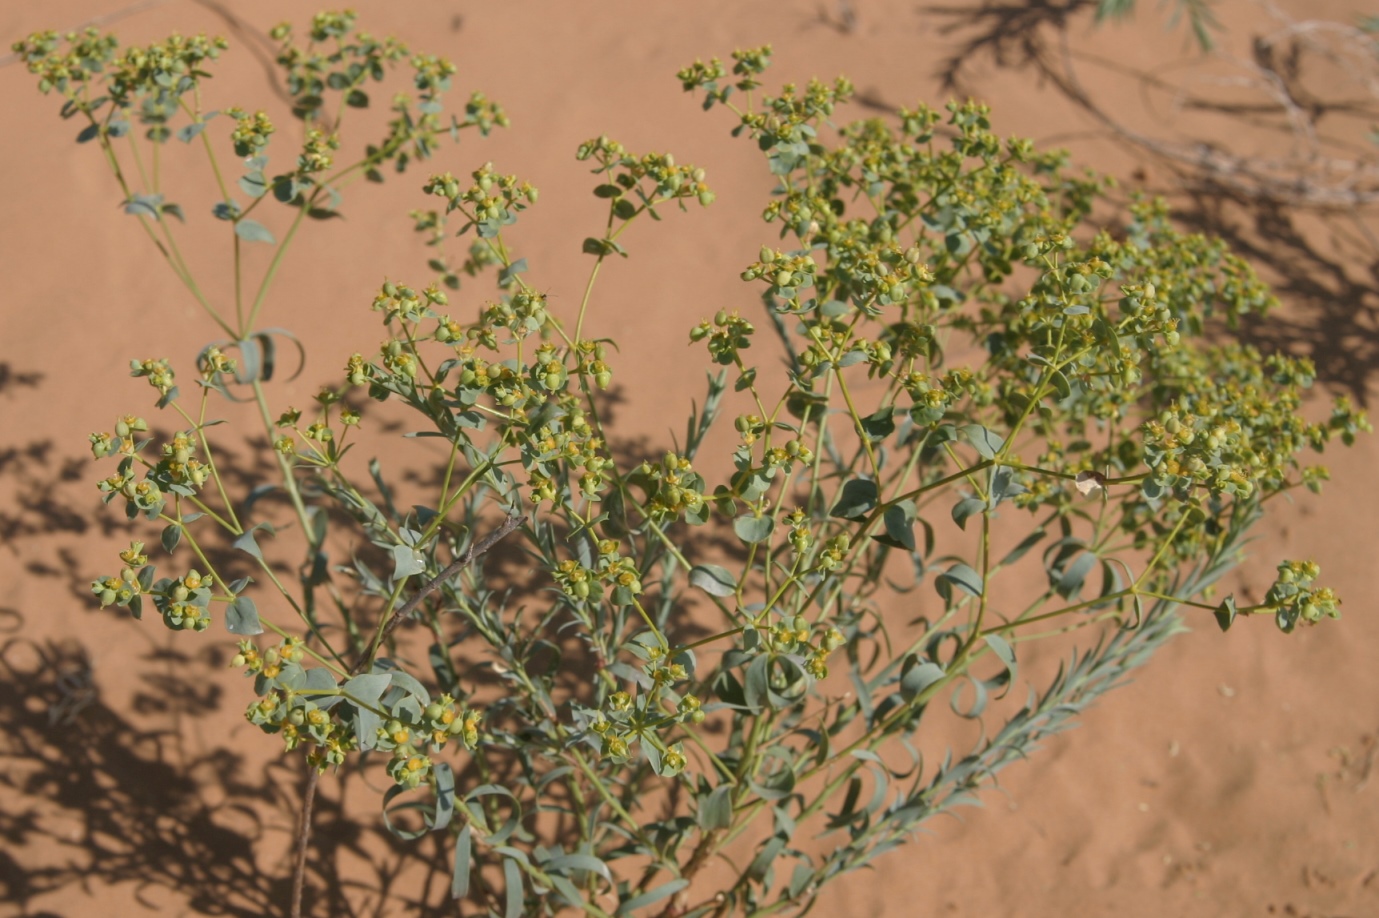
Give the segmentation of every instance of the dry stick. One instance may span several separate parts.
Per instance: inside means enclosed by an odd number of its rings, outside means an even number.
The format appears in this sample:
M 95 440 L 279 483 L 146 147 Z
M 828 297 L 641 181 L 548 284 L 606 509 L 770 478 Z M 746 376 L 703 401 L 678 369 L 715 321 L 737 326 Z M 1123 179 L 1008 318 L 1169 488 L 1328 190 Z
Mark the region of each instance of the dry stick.
M 1066 29 L 1058 37 L 1063 67 L 1062 85 L 1089 113 L 1116 134 L 1172 162 L 1208 173 L 1210 177 L 1240 194 L 1304 206 L 1351 208 L 1379 203 L 1379 164 L 1362 160 L 1343 160 L 1314 153 L 1305 163 L 1238 155 L 1206 143 L 1185 144 L 1159 140 L 1127 127 L 1096 104 L 1082 84 L 1074 64 Z M 1269 96 L 1282 110 L 1302 140 L 1315 140 L 1315 133 L 1310 122 L 1288 93 L 1277 71 L 1262 65 L 1226 57 L 1227 62 L 1254 74 L 1248 82 Z M 1269 5 L 1265 8 L 1285 22 L 1285 27 L 1259 40 L 1265 50 L 1281 39 L 1309 31 L 1313 21 L 1295 23 Z M 1335 56 L 1322 49 L 1317 50 L 1337 63 Z M 1298 167 L 1311 164 L 1310 175 Z M 1379 81 L 1370 81 L 1372 93 Z M 1361 76 L 1347 68 L 1357 80 Z
M 367 654 L 351 671 L 351 675 L 358 675 L 371 664 L 373 658 L 384 645 L 397 626 L 411 614 L 423 600 L 449 579 L 479 559 L 501 540 L 521 525 L 524 516 L 515 513 L 507 516 L 497 528 L 483 539 L 473 544 L 436 576 L 421 587 L 403 606 L 399 607 L 385 626 L 371 653 Z M 314 767 L 308 766 L 308 779 L 304 789 L 301 817 L 298 828 L 290 914 L 291 918 L 301 918 L 301 906 L 304 889 L 307 854 L 310 842 L 313 804 L 320 774 Z
M 446 581 L 486 553 L 498 542 L 520 526 L 524 518 L 519 514 L 510 514 L 496 529 L 479 542 L 475 543 L 436 576 L 425 584 L 402 606 L 398 608 L 386 625 L 375 647 L 375 652 L 385 644 L 400 622 L 407 618 L 426 597 L 437 589 Z M 355 674 L 369 664 L 367 656 L 356 669 Z

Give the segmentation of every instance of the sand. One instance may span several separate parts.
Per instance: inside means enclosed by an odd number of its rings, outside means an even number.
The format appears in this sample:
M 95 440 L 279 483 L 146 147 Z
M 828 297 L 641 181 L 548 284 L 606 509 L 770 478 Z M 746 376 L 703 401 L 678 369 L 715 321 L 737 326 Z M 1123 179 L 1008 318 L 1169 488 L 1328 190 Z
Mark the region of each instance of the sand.
M 514 128 L 445 150 L 434 166 L 463 174 L 488 160 L 539 185 L 543 198 L 522 226 L 523 251 L 557 308 L 576 305 L 587 264 L 578 243 L 601 219 L 574 146 L 599 133 L 704 166 L 720 198 L 714 206 L 628 233 L 633 258 L 605 272 L 590 329 L 637 345 L 620 355 L 617 424 L 643 449 L 667 445 L 703 379 L 684 332 L 720 306 L 758 307 L 735 276 L 770 233 L 756 218 L 770 182 L 751 145 L 727 137 L 728 121 L 699 111 L 672 77 L 688 61 L 768 41 L 777 47 L 773 81 L 848 73 L 873 111 L 965 94 L 990 102 L 997 130 L 1069 147 L 1074 162 L 1171 196 L 1181 220 L 1227 234 L 1279 288 L 1285 309 L 1252 336 L 1314 357 L 1321 372 L 1314 412 L 1336 391 L 1368 402 L 1379 352 L 1379 252 L 1375 212 L 1347 207 L 1324 212 L 1245 199 L 1184 184 L 1194 174 L 1116 133 L 1108 123 L 1175 145 L 1211 141 L 1242 155 L 1283 155 L 1292 140 L 1282 119 L 1259 108 L 1261 95 L 1212 82 L 1235 71 L 1200 58 L 1155 4 L 1142 3 L 1137 24 L 1093 28 L 1087 3 L 829 2 L 382 3 L 356 2 L 364 24 L 455 59 L 459 85 L 502 101 Z M 95 608 L 86 586 L 130 539 L 122 519 L 99 506 L 85 435 L 149 400 L 142 382 L 124 377 L 130 357 L 167 356 L 184 365 L 214 332 L 118 206 L 118 193 L 95 149 L 73 143 L 77 130 L 11 61 L 0 69 L 6 117 L 0 148 L 0 642 L 0 916 L 282 914 L 300 772 L 240 717 L 249 696 L 220 636 L 181 636 Z M 1262 621 L 1222 634 L 1206 619 L 1028 763 L 1010 769 L 982 808 L 930 824 L 932 833 L 827 889 L 814 915 L 1360 916 L 1379 914 L 1379 806 L 1369 777 L 1379 731 L 1379 622 L 1373 614 L 1376 438 L 1328 457 L 1334 479 L 1323 496 L 1275 508 L 1232 588 L 1257 599 L 1281 557 L 1314 557 L 1346 603 L 1343 621 L 1285 637 Z M 315 225 L 284 265 L 268 317 L 309 339 L 310 362 L 299 380 L 277 384 L 276 404 L 301 403 L 356 350 L 370 350 L 380 335 L 366 306 L 381 277 L 424 278 L 424 259 L 405 211 L 423 205 L 412 173 L 383 188 L 355 187 L 343 219 Z M 325 840 L 310 877 L 314 915 L 445 913 L 445 878 L 420 867 L 377 826 L 376 784 L 324 781 L 318 834 Z M 142 3 L 113 27 L 129 41 L 204 30 L 228 35 L 237 48 L 209 89 L 219 104 L 257 107 L 270 91 L 265 67 L 244 49 L 282 15 L 282 3 Z M 0 36 L 8 42 L 41 27 L 69 28 L 122 7 L 112 0 L 0 4 Z M 1255 2 L 1221 0 L 1222 50 L 1242 58 L 1271 23 Z M 1375 113 L 1337 104 L 1320 121 L 1329 150 L 1353 151 Z M 1307 100 L 1365 101 L 1339 70 L 1306 64 Z M 212 201 L 204 175 L 169 161 L 168 174 L 194 183 L 181 203 L 199 219 Z M 1353 23 L 1361 4 L 1292 0 L 1289 12 Z M 387 460 L 415 468 L 429 453 L 413 444 Z M 212 283 L 225 281 L 224 265 L 205 262 Z

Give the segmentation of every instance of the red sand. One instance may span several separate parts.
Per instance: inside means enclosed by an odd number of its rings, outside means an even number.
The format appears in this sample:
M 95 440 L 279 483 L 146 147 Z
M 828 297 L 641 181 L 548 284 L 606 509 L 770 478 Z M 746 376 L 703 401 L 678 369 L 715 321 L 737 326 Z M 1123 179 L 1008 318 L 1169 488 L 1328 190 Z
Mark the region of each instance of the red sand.
M 98 501 L 84 435 L 150 400 L 144 384 L 124 377 L 129 357 L 168 356 L 183 367 L 214 332 L 117 205 L 118 193 L 95 148 L 82 146 L 20 65 L 0 67 L 6 122 L 0 138 L 0 273 L 5 286 L 0 325 L 0 640 L 0 837 L 0 915 L 281 914 L 299 771 L 241 719 L 248 686 L 226 670 L 223 638 L 169 635 L 156 620 L 137 624 L 96 609 L 84 587 L 132 536 Z M 634 258 L 605 270 L 591 327 L 628 344 L 614 366 L 626 387 L 617 422 L 625 432 L 665 444 L 702 384 L 699 356 L 684 346 L 686 329 L 722 305 L 756 308 L 735 275 L 772 233 L 756 219 L 769 182 L 754 150 L 680 92 L 673 72 L 691 60 L 770 40 L 778 50 L 771 81 L 849 74 L 867 99 L 886 107 L 968 93 L 991 103 L 997 130 L 1070 147 L 1076 162 L 1165 193 L 1179 188 L 1164 162 L 1120 140 L 1039 69 L 1031 41 L 1042 42 L 1058 67 L 1058 28 L 1065 28 L 1083 83 L 1097 108 L 1157 138 L 1216 138 L 1242 154 L 1283 149 L 1277 117 L 1179 107 L 1146 76 L 1172 83 L 1213 71 L 1142 1 L 1138 25 L 1092 29 L 1089 12 L 1070 4 L 854 2 L 855 29 L 838 29 L 843 4 L 817 2 L 387 3 L 357 2 L 364 26 L 454 58 L 462 91 L 478 88 L 505 104 L 515 127 L 485 141 L 473 137 L 385 188 L 353 187 L 343 220 L 315 226 L 287 261 L 266 317 L 307 337 L 311 361 L 301 380 L 278 386 L 274 404 L 302 403 L 349 355 L 380 337 L 366 303 L 381 277 L 425 278 L 425 265 L 405 211 L 424 205 L 416 187 L 430 166 L 462 174 L 488 160 L 539 185 L 543 198 L 518 229 L 525 255 L 557 306 L 576 304 L 586 265 L 578 244 L 601 217 L 574 146 L 599 132 L 706 167 L 719 203 L 627 234 Z M 1235 586 L 1257 598 L 1280 557 L 1314 557 L 1346 602 L 1343 621 L 1287 637 L 1260 620 L 1223 635 L 1204 619 L 1123 689 L 984 797 L 986 804 L 828 889 L 815 915 L 1361 916 L 1379 914 L 1379 814 L 1369 778 L 1379 724 L 1373 545 L 1379 493 L 1370 481 L 1379 439 L 1328 457 L 1335 478 L 1323 497 L 1275 508 Z M 1362 399 L 1372 390 L 1379 287 L 1374 212 L 1323 215 L 1178 192 L 1174 205 L 1229 231 L 1280 287 L 1286 308 L 1271 337 L 1317 357 L 1324 383 Z M 342 798 L 338 782 L 325 780 L 316 914 L 415 914 L 400 901 L 443 902 L 445 877 L 426 874 L 379 833 L 375 788 L 355 777 Z M 112 26 L 127 40 L 149 40 L 173 30 L 226 33 L 236 47 L 209 89 L 217 105 L 260 106 L 269 90 L 240 25 L 263 30 L 282 16 L 282 3 L 235 2 L 235 25 L 211 1 L 155 3 Z M 69 28 L 119 7 L 114 1 L 50 0 L 0 6 L 0 36 L 8 42 L 41 27 Z M 1244 56 L 1266 20 L 1254 2 L 1221 0 L 1225 50 Z M 1360 4 L 1293 1 L 1290 12 L 1353 22 Z M 1366 130 L 1373 114 L 1330 113 L 1323 127 L 1343 140 Z M 198 170 L 181 202 L 204 229 L 210 187 Z M 67 725 L 48 726 L 48 709 L 61 697 L 88 702 Z M 1356 94 L 1324 71 L 1309 86 L 1319 96 Z M 85 660 L 93 689 L 66 682 Z M 956 89 L 941 79 L 955 61 Z M 401 897 L 378 906 L 382 887 Z

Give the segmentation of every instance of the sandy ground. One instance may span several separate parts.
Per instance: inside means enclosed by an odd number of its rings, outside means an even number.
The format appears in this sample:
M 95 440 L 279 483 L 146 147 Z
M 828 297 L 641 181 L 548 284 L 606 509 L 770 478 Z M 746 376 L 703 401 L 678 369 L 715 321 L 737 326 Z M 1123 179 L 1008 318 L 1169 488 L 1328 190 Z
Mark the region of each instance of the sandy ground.
M 991 102 L 998 130 L 1070 148 L 1075 162 L 1172 195 L 1183 221 L 1228 234 L 1278 285 L 1286 310 L 1254 337 L 1317 357 L 1323 388 L 1369 399 L 1379 350 L 1379 250 L 1373 211 L 1322 213 L 1185 189 L 1166 160 L 1116 138 L 1103 117 L 1169 141 L 1215 140 L 1244 155 L 1283 151 L 1290 139 L 1252 94 L 1213 83 L 1230 69 L 1200 59 L 1146 2 L 1137 25 L 1093 29 L 1087 3 L 823 2 L 573 3 L 357 2 L 363 23 L 456 59 L 462 89 L 481 88 L 508 108 L 514 129 L 445 150 L 435 166 L 462 174 L 489 160 L 538 184 L 542 201 L 520 227 L 526 256 L 555 303 L 576 304 L 586 265 L 578 243 L 601 219 L 574 146 L 599 132 L 705 166 L 720 200 L 712 207 L 629 233 L 634 258 L 605 272 L 591 329 L 634 344 L 619 357 L 618 425 L 645 446 L 664 445 L 703 380 L 684 331 L 720 306 L 758 307 L 735 277 L 769 233 L 756 218 L 769 182 L 754 150 L 682 94 L 672 74 L 689 61 L 770 40 L 778 51 L 773 81 L 848 73 L 873 111 L 968 94 Z M 85 586 L 129 539 L 122 522 L 100 508 L 84 436 L 147 399 L 143 383 L 124 379 L 129 357 L 168 356 L 185 365 L 213 331 L 117 206 L 118 194 L 94 148 L 80 146 L 20 65 L 0 66 L 0 279 L 0 860 L 0 916 L 278 914 L 285 897 L 298 772 L 240 718 L 247 695 L 220 638 L 174 639 L 154 620 L 138 625 L 94 607 Z M 1026 765 L 1013 768 L 985 804 L 827 890 L 814 915 L 1362 916 L 1379 914 L 1379 792 L 1369 780 L 1379 727 L 1379 621 L 1373 614 L 1377 439 L 1330 457 L 1334 480 L 1323 497 L 1276 508 L 1235 588 L 1257 598 L 1280 557 L 1315 557 L 1346 602 L 1343 622 L 1285 637 L 1262 621 L 1221 634 L 1206 620 Z M 355 188 L 344 219 L 313 227 L 285 265 L 267 317 L 309 339 L 311 360 L 301 380 L 277 386 L 276 404 L 303 403 L 354 349 L 368 350 L 379 335 L 366 303 L 382 276 L 423 278 L 423 257 L 405 212 L 422 204 L 412 173 L 386 188 Z M 416 869 L 377 830 L 375 788 L 325 784 L 314 914 L 411 914 L 444 900 L 444 879 Z M 285 13 L 281 3 L 174 0 L 142 7 L 114 27 L 130 41 L 204 30 L 229 35 L 237 51 L 211 85 L 217 104 L 257 106 L 269 91 L 265 67 L 242 49 Z M 8 42 L 41 27 L 67 28 L 122 8 L 117 0 L 0 4 L 0 36 Z M 1270 22 L 1255 2 L 1220 0 L 1224 51 L 1243 57 Z M 1374 117 L 1336 105 L 1322 120 L 1327 138 L 1345 147 Z M 1303 72 L 1312 99 L 1359 99 L 1337 72 Z M 1352 23 L 1362 4 L 1293 0 L 1290 12 Z M 189 214 L 207 212 L 208 184 L 183 198 Z M 397 465 L 425 463 L 425 450 L 398 455 Z

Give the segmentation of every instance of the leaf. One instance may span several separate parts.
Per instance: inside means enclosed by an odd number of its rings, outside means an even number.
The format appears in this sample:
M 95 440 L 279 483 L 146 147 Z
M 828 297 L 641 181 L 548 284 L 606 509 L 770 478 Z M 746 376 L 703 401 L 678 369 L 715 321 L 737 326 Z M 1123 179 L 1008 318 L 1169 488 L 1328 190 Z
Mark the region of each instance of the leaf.
M 769 538 L 774 528 L 774 519 L 768 516 L 756 516 L 749 514 L 738 517 L 734 522 L 734 530 L 737 535 L 744 543 L 753 544 L 764 542 Z
M 499 271 L 497 280 L 500 287 L 506 287 L 519 275 L 528 271 L 528 264 L 525 258 L 522 258 L 503 269 Z
M 1214 613 L 1218 625 L 1223 633 L 1228 631 L 1238 614 L 1233 594 L 1225 597 Z
M 204 122 L 192 123 L 184 126 L 177 131 L 175 136 L 181 141 L 185 143 L 189 143 L 202 133 L 208 125 Z
M 688 575 L 689 582 L 692 586 L 696 586 L 713 596 L 724 597 L 733 595 L 736 591 L 736 580 L 728 570 L 720 566 L 711 564 L 701 564 L 693 567 Z
M 261 562 L 263 559 L 263 550 L 258 548 L 258 543 L 254 538 L 254 531 L 250 529 L 234 541 L 234 546 L 241 551 L 246 551 L 251 554 Z
M 699 799 L 699 804 L 696 813 L 696 822 L 701 829 L 706 832 L 730 827 L 732 818 L 731 785 L 721 785 L 705 796 Z
M 1058 393 L 1059 399 L 1066 399 L 1070 397 L 1071 393 L 1071 387 L 1065 375 L 1059 369 L 1054 369 L 1049 379 Z
M 913 552 L 917 549 L 914 534 L 914 505 L 910 500 L 888 507 L 883 516 L 884 533 L 875 535 L 876 542 Z
M 689 880 L 682 878 L 678 878 L 625 901 L 620 905 L 615 914 L 619 918 L 629 915 L 635 910 L 657 902 L 670 896 L 688 886 Z
M 522 882 L 522 874 L 517 861 L 511 858 L 505 858 L 503 862 L 503 869 L 505 889 L 505 897 L 504 918 L 522 918 L 523 891 Z
M 979 513 L 986 509 L 986 502 L 976 497 L 968 497 L 961 499 L 952 509 L 952 519 L 964 530 L 967 519 L 974 513 Z
M 175 549 L 181 541 L 182 533 L 182 528 L 181 524 L 175 523 L 169 525 L 162 530 L 161 541 L 162 546 L 167 553 L 172 554 Z
M 392 683 L 392 673 L 369 673 L 355 676 L 343 685 L 341 689 L 355 700 L 365 705 L 376 706 L 379 699 Z
M 235 224 L 235 233 L 244 240 L 252 242 L 261 242 L 269 244 L 275 244 L 275 238 L 268 229 L 256 221 L 247 219 L 242 219 Z
M 451 894 L 453 899 L 464 899 L 468 893 L 472 866 L 471 859 L 471 828 L 467 822 L 461 829 L 456 839 L 454 862 L 452 876 Z
M 263 629 L 253 600 L 247 596 L 241 595 L 236 597 L 227 610 L 225 620 L 227 629 L 231 634 L 250 636 L 262 633 Z
M 981 597 L 983 590 L 983 582 L 980 574 L 968 565 L 962 562 L 957 562 L 945 572 L 937 577 L 935 583 L 937 591 L 949 603 L 952 599 L 952 590 L 954 586 L 974 597 Z
M 425 570 L 425 559 L 421 552 L 407 545 L 398 545 L 391 548 L 394 565 L 394 570 L 390 580 L 396 581 L 421 572 Z
M 613 881 L 610 869 L 602 859 L 589 854 L 567 854 L 553 858 L 543 866 L 548 873 L 556 872 L 563 873 L 574 871 L 596 873 L 611 883 Z
M 1071 599 L 1079 593 L 1088 575 L 1098 562 L 1097 556 L 1090 552 L 1084 552 L 1073 563 L 1065 567 L 1055 584 L 1055 589 L 1064 599 Z
M 893 417 L 894 409 L 887 406 L 868 416 L 861 419 L 860 424 L 863 433 L 868 440 L 874 443 L 882 441 L 895 431 L 895 423 Z
M 831 517 L 858 520 L 869 514 L 878 505 L 879 491 L 875 482 L 866 479 L 856 478 L 845 483 L 837 501 L 831 511 Z
M 961 428 L 961 432 L 984 459 L 993 459 L 1004 445 L 1004 440 L 996 434 L 983 426 L 975 424 L 970 424 Z
M 124 210 L 127 214 L 144 217 L 151 217 L 156 220 L 160 218 L 163 195 L 152 195 L 136 194 L 124 203 Z
M 1035 545 L 1045 537 L 1047 533 L 1043 528 L 1039 528 L 1026 537 L 999 562 L 999 566 L 1003 567 L 1014 563 L 1024 556 Z
M 763 654 L 756 657 L 747 668 L 744 679 L 744 704 L 755 713 L 760 711 L 769 694 L 769 686 L 768 681 L 770 658 Z
M 1018 667 L 1013 648 L 1005 639 L 996 634 L 985 635 L 984 640 L 1005 666 L 1009 676 L 1009 680 L 1012 684 L 1017 677 Z
M 927 688 L 944 678 L 945 672 L 939 665 L 931 661 L 922 661 L 917 657 L 911 657 L 911 665 L 903 670 L 900 682 L 900 690 L 902 698 L 908 703 L 912 701 Z
M 262 170 L 254 170 L 241 177 L 238 181 L 239 188 L 252 198 L 258 198 L 263 196 L 268 192 L 269 184 Z
M 247 530 L 235 539 L 232 543 L 234 547 L 251 555 L 260 561 L 264 560 L 262 552 L 255 539 L 254 532 L 259 529 L 263 529 L 273 535 L 274 530 L 270 523 L 259 523 Z

